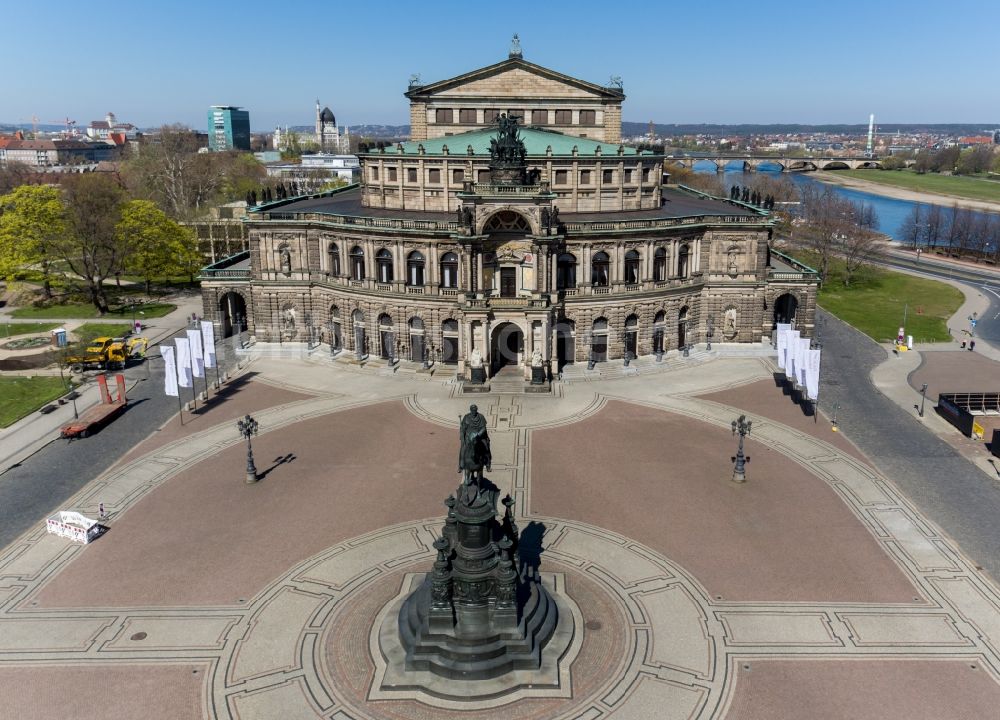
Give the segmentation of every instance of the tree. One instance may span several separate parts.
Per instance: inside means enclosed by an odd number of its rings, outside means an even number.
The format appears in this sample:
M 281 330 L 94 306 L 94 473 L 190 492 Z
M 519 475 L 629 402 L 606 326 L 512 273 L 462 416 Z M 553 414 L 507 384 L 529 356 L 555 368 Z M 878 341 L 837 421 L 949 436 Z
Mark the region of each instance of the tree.
M 192 233 L 171 219 L 150 200 L 131 200 L 124 204 L 116 230 L 120 244 L 127 252 L 124 262 L 125 270 L 143 277 L 147 295 L 151 290 L 151 282 L 156 277 L 169 275 L 183 267 L 177 260 L 178 250 L 184 247 Z
M 68 264 L 70 269 L 84 281 L 93 304 L 103 316 L 109 309 L 104 282 L 122 270 L 130 251 L 125 240 L 117 231 L 125 198 L 124 192 L 120 186 L 104 174 L 90 173 L 68 176 L 63 183 L 67 230 L 53 244 L 54 254 Z
M 52 296 L 51 249 L 56 242 L 66 232 L 66 221 L 61 192 L 57 187 L 44 185 L 23 185 L 0 197 L 0 275 L 10 282 L 17 273 L 27 268 L 37 266 L 42 271 L 44 297 L 49 300 Z
M 913 249 L 916 249 L 921 237 L 925 223 L 924 221 L 923 206 L 918 204 L 914 204 L 908 216 L 905 218 L 900 230 L 902 239 L 910 244 Z
M 861 227 L 855 230 L 841 235 L 838 245 L 839 253 L 844 263 L 844 271 L 843 282 L 845 286 L 849 286 L 857 272 L 882 254 L 883 242 L 878 233 Z
M 158 134 L 158 141 L 151 141 L 123 165 L 122 172 L 124 181 L 134 197 L 153 201 L 174 219 L 183 220 L 201 215 L 208 206 L 220 202 L 245 198 L 247 190 L 256 188 L 266 173 L 263 167 L 252 155 L 236 152 L 201 152 L 201 142 L 198 135 L 186 127 L 174 125 L 161 127 Z

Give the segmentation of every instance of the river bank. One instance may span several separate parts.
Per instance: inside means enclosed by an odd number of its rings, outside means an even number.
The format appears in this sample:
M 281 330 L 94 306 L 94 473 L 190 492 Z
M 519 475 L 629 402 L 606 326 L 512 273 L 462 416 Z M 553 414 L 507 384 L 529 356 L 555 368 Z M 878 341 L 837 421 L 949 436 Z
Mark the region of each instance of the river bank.
M 842 176 L 832 172 L 817 171 L 809 173 L 810 177 L 820 182 L 836 185 L 890 198 L 925 204 L 934 204 L 944 206 L 958 205 L 964 207 L 987 212 L 1000 213 L 1000 203 L 970 199 L 957 196 L 928 192 L 916 191 L 875 182 L 849 177 Z

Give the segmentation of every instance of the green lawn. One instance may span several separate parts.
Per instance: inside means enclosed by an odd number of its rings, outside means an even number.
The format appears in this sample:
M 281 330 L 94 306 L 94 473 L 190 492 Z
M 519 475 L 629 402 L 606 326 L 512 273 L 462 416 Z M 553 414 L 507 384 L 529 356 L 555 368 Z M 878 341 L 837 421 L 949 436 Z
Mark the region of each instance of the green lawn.
M 943 175 L 936 173 L 918 174 L 910 170 L 833 170 L 834 174 L 912 190 L 951 195 L 978 200 L 1000 202 L 1000 182 L 975 177 Z
M 59 377 L 38 376 L 32 377 L 6 376 L 0 378 L 0 428 L 7 427 L 23 417 L 63 395 L 67 389 Z
M 102 323 L 95 322 L 91 323 L 85 323 L 76 328 L 73 332 L 80 340 L 85 342 L 97 337 L 107 336 L 114 337 L 120 337 L 131 333 L 132 327 L 131 323 Z
M 0 325 L 0 338 L 3 338 L 27 334 L 43 332 L 59 327 L 59 323 L 52 323 L 39 322 L 35 323 L 12 323 Z
M 946 342 L 952 339 L 945 322 L 958 310 L 965 298 L 958 289 L 944 283 L 878 268 L 867 268 L 846 288 L 843 283 L 842 261 L 831 262 L 830 276 L 819 291 L 818 305 L 879 342 L 890 342 L 896 338 L 899 327 L 903 325 L 904 307 L 906 314 L 905 333 L 913 336 L 915 342 Z M 819 264 L 816 254 L 795 248 L 789 254 L 814 268 Z
M 17 308 L 10 314 L 14 317 L 19 318 L 88 319 L 101 317 L 92 304 L 71 303 L 38 307 L 33 306 Z M 166 315 L 176 309 L 175 305 L 168 303 L 135 304 L 135 318 L 143 320 L 161 317 Z M 133 308 L 129 305 L 118 305 L 112 304 L 111 310 L 103 318 L 131 319 L 133 315 Z

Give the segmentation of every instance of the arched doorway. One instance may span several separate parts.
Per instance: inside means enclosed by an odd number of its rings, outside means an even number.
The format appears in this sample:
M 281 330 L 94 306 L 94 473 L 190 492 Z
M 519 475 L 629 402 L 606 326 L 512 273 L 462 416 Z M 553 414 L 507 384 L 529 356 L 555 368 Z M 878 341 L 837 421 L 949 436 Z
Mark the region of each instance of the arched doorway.
M 661 310 L 654 316 L 653 331 L 653 352 L 658 353 L 665 352 L 666 312 Z
M 609 328 L 607 318 L 601 317 L 593 321 L 592 331 L 591 350 L 593 362 L 606 362 L 608 358 L 608 342 Z
M 235 292 L 228 292 L 221 296 L 219 303 L 219 309 L 221 314 L 222 336 L 224 338 L 240 332 L 246 328 L 246 305 L 242 296 Z
M 422 362 L 424 358 L 425 336 L 423 319 L 417 317 L 413 317 L 409 319 L 410 360 L 413 362 Z
M 387 359 L 394 357 L 394 349 L 396 340 L 392 320 L 388 314 L 381 314 L 378 318 L 380 358 Z
M 355 350 L 359 358 L 366 352 L 366 341 L 365 318 L 364 314 L 359 308 L 352 312 L 352 324 L 354 332 L 354 340 Z
M 517 366 L 521 364 L 521 357 L 523 353 L 523 334 L 520 328 L 513 323 L 506 322 L 500 324 L 493 330 L 491 344 L 491 367 L 493 376 L 506 366 Z
M 797 298 L 792 293 L 785 293 L 778 297 L 774 305 L 774 323 L 791 323 L 795 318 L 798 302 Z
M 638 343 L 639 319 L 637 315 L 631 314 L 626 318 L 625 327 L 625 353 L 632 358 L 638 357 Z
M 687 339 L 688 309 L 686 305 L 680 309 L 678 316 L 678 328 L 677 332 L 678 342 L 678 349 L 683 350 L 687 344 Z
M 343 343 L 342 336 L 340 311 L 337 305 L 331 305 L 329 315 L 329 342 L 332 349 L 341 348 Z
M 556 324 L 557 352 L 558 367 L 561 369 L 565 364 L 575 364 L 575 323 L 570 320 L 562 319 Z
M 459 328 L 458 321 L 452 318 L 448 318 L 442 324 L 441 362 L 447 364 L 457 364 L 459 355 L 458 343 L 459 341 Z

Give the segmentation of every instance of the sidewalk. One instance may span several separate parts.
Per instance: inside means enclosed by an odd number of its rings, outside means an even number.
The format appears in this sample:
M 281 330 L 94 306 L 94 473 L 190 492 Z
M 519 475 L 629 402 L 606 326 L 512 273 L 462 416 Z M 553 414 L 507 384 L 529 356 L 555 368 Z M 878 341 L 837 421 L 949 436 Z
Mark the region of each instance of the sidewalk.
M 52 412 L 44 415 L 36 411 L 26 416 L 7 428 L 0 430 L 0 474 L 29 457 L 54 440 L 59 439 L 59 429 L 74 418 L 72 402 L 68 402 Z M 154 345 L 186 326 L 192 312 L 201 313 L 201 295 L 171 297 L 169 301 L 177 304 L 177 309 L 163 317 L 150 320 L 144 327 L 144 336 L 148 338 L 151 351 Z M 81 396 L 76 399 L 77 410 L 79 414 L 100 402 L 100 395 L 96 383 L 88 381 L 79 391 Z M 40 369 L 7 374 L 36 375 L 58 374 L 58 368 L 40 368 Z M 128 386 L 129 391 L 136 384 L 133 380 Z
M 1000 480 L 996 469 L 990 461 L 991 456 L 982 443 L 966 438 L 969 442 L 960 442 L 962 437 L 957 429 L 941 417 L 935 410 L 937 398 L 929 396 L 924 400 L 924 415 L 921 419 L 918 414 L 922 398 L 920 393 L 909 384 L 909 376 L 918 369 L 923 361 L 923 352 L 968 352 L 959 346 L 960 339 L 967 337 L 961 332 L 968 327 L 968 318 L 973 312 L 982 313 L 990 304 L 983 294 L 963 283 L 940 279 L 962 291 L 966 299 L 964 303 L 946 323 L 955 341 L 942 343 L 917 343 L 911 351 L 896 353 L 892 344 L 881 344 L 887 355 L 887 359 L 870 373 L 873 385 L 890 400 L 923 424 L 927 429 L 942 438 L 996 482 Z M 997 377 L 1000 377 L 1000 351 L 983 341 L 976 346 L 976 354 L 987 357 L 997 363 Z

